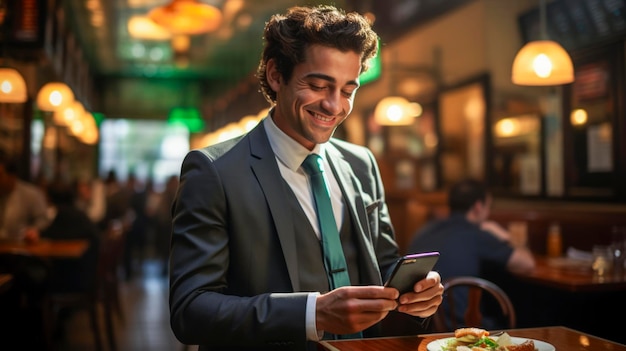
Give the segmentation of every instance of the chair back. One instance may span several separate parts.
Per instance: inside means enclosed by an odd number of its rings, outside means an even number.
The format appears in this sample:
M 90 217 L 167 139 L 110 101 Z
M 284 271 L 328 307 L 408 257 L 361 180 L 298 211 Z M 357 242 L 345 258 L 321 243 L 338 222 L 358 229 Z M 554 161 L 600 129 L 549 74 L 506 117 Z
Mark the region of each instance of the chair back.
M 447 309 L 441 305 L 434 317 L 434 327 L 436 332 L 446 332 L 463 327 L 473 327 L 490 328 L 484 323 L 482 307 L 486 299 L 483 295 L 485 293 L 497 302 L 503 318 L 506 322 L 508 328 L 515 328 L 516 324 L 516 315 L 514 307 L 508 295 L 498 286 L 492 282 L 481 278 L 470 276 L 461 276 L 443 280 L 444 292 L 444 299 Z M 467 302 L 457 301 L 458 294 L 454 294 L 461 289 L 467 289 Z M 466 306 L 464 313 L 464 320 L 462 326 L 456 317 L 458 309 L 464 306 Z
M 120 221 L 113 220 L 108 223 L 107 229 L 104 232 L 100 242 L 99 255 L 97 267 L 97 275 L 100 279 L 100 283 L 105 286 L 111 283 L 112 280 L 116 280 L 117 270 L 122 258 L 125 242 L 125 231 L 123 225 Z

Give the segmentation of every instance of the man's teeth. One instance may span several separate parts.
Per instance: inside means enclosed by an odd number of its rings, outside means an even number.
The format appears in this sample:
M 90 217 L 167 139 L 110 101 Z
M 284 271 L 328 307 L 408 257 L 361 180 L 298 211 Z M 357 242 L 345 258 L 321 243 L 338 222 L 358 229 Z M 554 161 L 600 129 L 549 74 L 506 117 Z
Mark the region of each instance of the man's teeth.
M 313 116 L 317 119 L 319 119 L 325 122 L 329 122 L 332 121 L 333 118 L 330 118 L 324 117 L 318 114 L 312 113 Z

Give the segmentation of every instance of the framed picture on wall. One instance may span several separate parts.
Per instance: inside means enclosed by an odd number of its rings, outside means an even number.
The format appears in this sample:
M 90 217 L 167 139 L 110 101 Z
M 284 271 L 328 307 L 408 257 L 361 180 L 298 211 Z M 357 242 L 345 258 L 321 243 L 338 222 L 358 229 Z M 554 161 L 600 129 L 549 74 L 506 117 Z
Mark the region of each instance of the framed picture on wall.
M 626 187 L 623 180 L 626 167 L 625 157 L 626 153 L 625 130 L 623 121 L 624 111 L 623 97 L 624 75 L 626 68 L 624 57 L 626 52 L 623 41 L 599 47 L 595 50 L 578 53 L 573 56 L 575 71 L 575 81 L 564 89 L 564 105 L 566 113 L 564 120 L 565 180 L 565 197 L 581 199 L 619 199 L 623 201 L 626 196 Z
M 486 135 L 488 131 L 486 127 L 489 104 L 488 100 L 489 76 L 485 74 L 442 90 L 438 98 L 439 114 L 440 147 L 441 183 L 445 187 L 465 177 L 470 177 L 482 180 L 486 180 Z

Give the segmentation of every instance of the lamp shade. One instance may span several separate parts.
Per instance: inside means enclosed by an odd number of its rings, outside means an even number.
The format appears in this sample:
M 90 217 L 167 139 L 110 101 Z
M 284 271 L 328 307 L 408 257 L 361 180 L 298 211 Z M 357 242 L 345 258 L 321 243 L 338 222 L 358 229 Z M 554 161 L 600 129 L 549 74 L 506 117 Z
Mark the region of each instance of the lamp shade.
M 74 95 L 71 89 L 65 83 L 59 82 L 51 82 L 46 84 L 39 90 L 37 98 L 37 105 L 40 110 L 45 111 L 55 111 L 60 110 L 67 106 L 74 101 Z
M 146 16 L 135 15 L 130 18 L 127 24 L 127 28 L 130 36 L 135 39 L 158 40 L 169 40 L 172 36 L 170 32 L 165 28 L 155 23 L 153 20 Z
M 61 126 L 65 126 L 69 127 L 76 120 L 80 120 L 85 112 L 84 106 L 81 102 L 77 100 L 73 100 L 73 101 L 59 109 L 55 111 L 53 116 L 55 124 Z
M 415 115 L 416 114 L 412 112 L 414 109 L 408 100 L 403 97 L 397 96 L 390 96 L 384 98 L 377 103 L 374 113 L 375 121 L 380 125 L 390 126 L 409 125 L 413 123 Z
M 195 0 L 172 0 L 169 4 L 155 8 L 148 13 L 148 17 L 157 24 L 167 29 L 173 34 L 183 34 L 190 35 L 201 34 L 217 30 L 221 24 L 222 20 L 222 12 L 217 8 L 207 4 L 200 3 Z
M 549 40 L 539 40 L 530 42 L 521 48 L 514 60 L 512 68 L 512 80 L 514 84 L 530 86 L 545 86 L 566 84 L 574 81 L 574 72 L 572 60 L 563 47 L 556 42 Z
M 27 99 L 27 92 L 25 80 L 19 72 L 12 68 L 4 67 L 0 69 L 0 103 L 24 103 Z

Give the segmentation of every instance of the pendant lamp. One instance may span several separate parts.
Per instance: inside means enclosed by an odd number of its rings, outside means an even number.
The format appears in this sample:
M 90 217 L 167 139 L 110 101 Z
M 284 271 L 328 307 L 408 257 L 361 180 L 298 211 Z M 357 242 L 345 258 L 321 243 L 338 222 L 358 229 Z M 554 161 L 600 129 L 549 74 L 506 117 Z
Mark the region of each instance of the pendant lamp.
M 512 70 L 512 82 L 517 85 L 534 86 L 546 86 L 566 84 L 570 83 L 574 81 L 574 72 L 572 60 L 567 52 L 561 45 L 554 41 L 547 39 L 546 20 L 546 7 L 545 0 L 540 0 L 540 33 L 541 39 L 536 41 L 532 41 L 523 46 L 517 54 L 514 60 Z
M 196 0 L 172 0 L 169 4 L 155 8 L 148 13 L 148 17 L 157 24 L 174 34 L 196 35 L 211 32 L 217 30 L 221 24 L 222 20 L 222 12 L 217 8 L 207 4 L 200 3 Z
M 40 110 L 53 112 L 54 111 L 60 110 L 67 106 L 74 101 L 74 95 L 71 89 L 65 83 L 59 82 L 51 82 L 46 84 L 39 90 L 37 98 L 37 105 Z
M 380 100 L 376 106 L 374 113 L 374 118 L 377 124 L 385 126 L 394 126 L 409 125 L 413 123 L 415 115 L 411 113 L 409 101 L 405 98 L 400 96 L 389 96 Z
M 383 126 L 397 126 L 410 125 L 414 123 L 415 117 L 419 117 L 422 112 L 422 108 L 419 104 L 410 102 L 405 98 L 395 94 L 396 86 L 396 71 L 398 68 L 395 52 L 392 56 L 391 63 L 389 69 L 394 71 L 390 72 L 389 84 L 390 84 L 389 90 L 392 94 L 380 100 L 377 104 L 374 111 L 374 119 L 377 124 Z
M 7 67 L 2 67 L 0 70 L 0 103 L 24 103 L 27 99 L 27 92 L 25 80 L 19 72 L 15 69 Z

